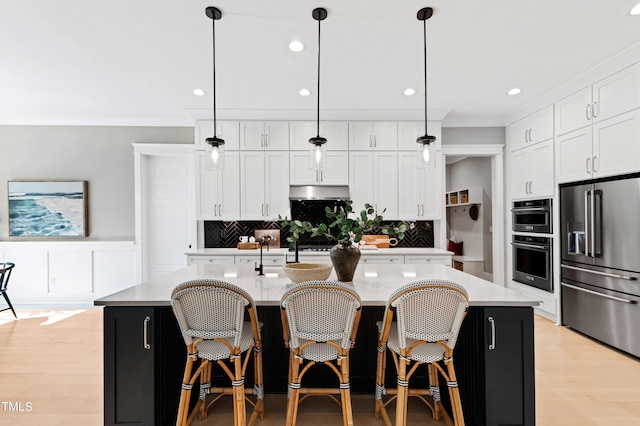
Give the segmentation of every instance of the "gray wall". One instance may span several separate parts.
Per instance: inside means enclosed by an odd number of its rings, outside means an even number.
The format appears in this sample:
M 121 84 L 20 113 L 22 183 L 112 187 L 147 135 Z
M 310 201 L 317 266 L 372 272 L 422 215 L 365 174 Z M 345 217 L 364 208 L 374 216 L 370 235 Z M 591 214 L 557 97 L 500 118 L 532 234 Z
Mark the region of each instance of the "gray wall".
M 135 235 L 134 218 L 134 160 L 132 143 L 194 143 L 194 130 L 190 127 L 40 126 L 0 126 L 0 238 L 6 239 L 8 235 L 8 215 L 7 180 L 88 180 L 89 240 L 133 240 Z
M 506 144 L 506 131 L 505 127 L 456 127 L 454 128 L 442 127 L 442 143 L 447 145 L 466 144 Z

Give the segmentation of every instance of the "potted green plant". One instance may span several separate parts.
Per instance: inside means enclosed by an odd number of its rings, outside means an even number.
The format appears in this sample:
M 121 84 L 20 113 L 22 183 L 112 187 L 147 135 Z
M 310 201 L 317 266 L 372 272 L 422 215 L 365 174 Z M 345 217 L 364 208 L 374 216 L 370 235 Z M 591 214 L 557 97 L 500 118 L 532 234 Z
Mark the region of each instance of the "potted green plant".
M 395 224 L 382 224 L 384 209 L 379 215 L 371 204 L 366 203 L 358 215 L 354 211 L 350 200 L 335 211 L 327 207 L 324 212 L 329 221 L 329 225 L 324 223 L 318 224 L 313 224 L 307 221 L 281 219 L 281 225 L 283 229 L 289 229 L 291 235 L 286 239 L 291 245 L 295 244 L 302 234 L 308 234 L 312 237 L 323 237 L 330 241 L 336 241 L 336 245 L 330 249 L 330 257 L 339 281 L 352 281 L 361 254 L 358 245 L 365 233 L 374 232 L 396 237 L 399 241 L 403 239 L 407 230 L 414 227 L 413 223 L 407 224 L 403 222 Z

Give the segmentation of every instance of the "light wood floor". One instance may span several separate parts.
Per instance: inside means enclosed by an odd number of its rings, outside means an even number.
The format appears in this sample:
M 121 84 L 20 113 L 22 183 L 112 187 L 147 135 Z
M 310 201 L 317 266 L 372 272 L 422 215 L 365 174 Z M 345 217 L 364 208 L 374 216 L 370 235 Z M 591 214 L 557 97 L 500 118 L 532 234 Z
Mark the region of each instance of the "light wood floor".
M 103 425 L 102 330 L 102 309 L 95 309 L 79 310 L 19 311 L 19 320 L 14 320 L 10 311 L 0 312 L 0 426 L 55 425 Z M 640 425 L 640 361 L 609 348 L 570 330 L 558 326 L 537 316 L 535 321 L 536 367 L 536 422 L 538 426 L 587 425 Z M 316 398 L 301 405 L 298 425 L 340 424 L 339 408 L 335 404 Z M 280 395 L 266 395 L 267 418 L 257 425 L 284 425 L 284 397 Z M 353 403 L 356 424 L 367 425 L 383 424 L 373 419 L 371 397 L 358 395 Z M 420 405 L 410 406 L 409 419 L 427 426 L 425 411 Z M 203 424 L 232 424 L 224 421 L 225 414 L 219 412 Z

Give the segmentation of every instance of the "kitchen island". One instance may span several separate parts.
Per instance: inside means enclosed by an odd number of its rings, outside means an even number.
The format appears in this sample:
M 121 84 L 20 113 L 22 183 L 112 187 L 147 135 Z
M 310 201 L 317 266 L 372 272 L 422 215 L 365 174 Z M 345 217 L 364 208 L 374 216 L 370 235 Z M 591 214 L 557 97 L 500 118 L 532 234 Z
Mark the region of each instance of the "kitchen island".
M 258 276 L 251 266 L 226 264 L 197 264 L 96 300 L 95 305 L 104 306 L 105 398 L 105 424 L 174 424 L 186 351 L 170 306 L 170 294 L 176 285 L 189 280 L 211 278 L 229 281 L 243 288 L 255 299 L 262 327 L 265 392 L 286 392 L 286 385 L 288 353 L 283 344 L 279 308 L 280 298 L 290 282 L 280 267 L 266 267 L 264 276 Z M 533 309 L 539 301 L 446 266 L 435 264 L 359 264 L 353 283 L 363 302 L 363 312 L 355 347 L 352 352 L 351 383 L 353 392 L 374 394 L 377 333 L 375 322 L 382 319 L 384 306 L 390 294 L 400 285 L 416 280 L 430 278 L 452 280 L 464 286 L 469 294 L 470 309 L 463 325 L 455 352 L 455 360 L 466 424 L 489 425 L 496 424 L 533 425 L 535 421 L 534 410 Z M 309 380 L 325 381 L 323 376 L 309 376 Z M 329 279 L 336 279 L 333 272 Z

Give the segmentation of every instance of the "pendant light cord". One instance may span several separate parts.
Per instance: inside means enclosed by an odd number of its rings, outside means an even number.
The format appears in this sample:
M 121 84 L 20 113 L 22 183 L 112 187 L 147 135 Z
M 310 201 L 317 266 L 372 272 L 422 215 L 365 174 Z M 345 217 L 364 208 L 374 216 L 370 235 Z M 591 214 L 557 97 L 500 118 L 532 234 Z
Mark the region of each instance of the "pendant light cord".
M 212 18 L 213 38 L 213 46 L 212 50 L 213 62 L 213 112 L 214 124 L 213 128 L 214 132 L 214 139 L 217 139 L 217 131 L 216 108 L 216 71 L 215 48 L 215 23 L 216 19 Z
M 424 44 L 424 84 L 425 90 L 424 94 L 425 100 L 425 135 L 428 135 L 427 126 L 427 57 L 426 24 L 426 18 L 423 22 Z
M 317 137 L 319 137 L 319 118 L 320 96 L 320 64 L 321 36 L 321 19 L 318 19 L 318 45 L 317 76 L 318 74 L 317 83 Z

